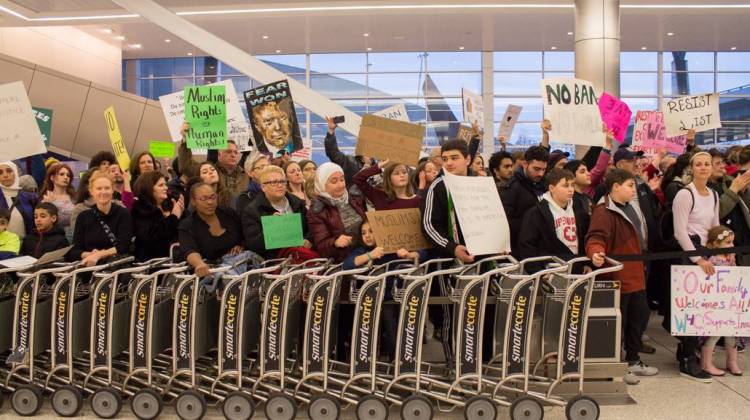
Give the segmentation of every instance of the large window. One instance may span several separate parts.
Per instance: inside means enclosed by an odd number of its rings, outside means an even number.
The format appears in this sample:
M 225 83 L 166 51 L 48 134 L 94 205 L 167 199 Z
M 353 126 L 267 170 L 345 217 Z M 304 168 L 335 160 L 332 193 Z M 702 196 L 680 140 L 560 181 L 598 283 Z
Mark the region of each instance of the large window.
M 425 148 L 432 147 L 454 132 L 458 122 L 462 121 L 461 88 L 483 94 L 482 52 L 420 52 L 272 55 L 258 58 L 294 79 L 312 88 L 359 115 L 378 111 L 400 103 L 405 103 L 410 121 L 427 125 Z M 658 109 L 663 98 L 717 91 L 721 93 L 722 129 L 700 133 L 697 140 L 702 144 L 747 140 L 750 129 L 750 52 L 646 52 L 621 53 L 621 95 L 633 111 Z M 547 77 L 569 77 L 574 75 L 574 53 L 569 51 L 492 52 L 493 69 L 491 85 L 485 85 L 494 99 L 492 116 L 496 135 L 501 117 L 510 103 L 524 107 L 510 141 L 511 145 L 525 146 L 538 143 L 541 137 L 539 125 L 543 118 L 542 103 L 539 93 L 541 79 Z M 153 99 L 191 85 L 231 79 L 239 94 L 260 84 L 230 66 L 211 57 L 182 57 L 155 59 L 125 60 L 123 64 L 123 89 Z M 311 141 L 315 160 L 325 160 L 322 147 L 327 125 L 323 119 L 298 106 L 298 114 L 303 136 Z M 339 145 L 352 152 L 357 139 L 339 130 Z

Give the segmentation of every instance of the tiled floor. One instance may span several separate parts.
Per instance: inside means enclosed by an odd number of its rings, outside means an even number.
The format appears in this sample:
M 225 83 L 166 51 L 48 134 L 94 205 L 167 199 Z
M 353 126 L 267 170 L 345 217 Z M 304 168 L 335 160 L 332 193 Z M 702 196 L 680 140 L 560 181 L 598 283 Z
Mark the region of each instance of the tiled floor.
M 710 420 L 750 419 L 750 351 L 740 355 L 741 366 L 747 372 L 746 376 L 740 377 L 729 376 L 715 380 L 710 384 L 701 384 L 679 376 L 674 356 L 677 341 L 667 334 L 659 325 L 660 320 L 654 315 L 647 334 L 651 337 L 650 343 L 658 349 L 656 354 L 642 356 L 645 362 L 659 368 L 661 372 L 657 377 L 643 378 L 639 385 L 629 387 L 629 391 L 636 404 L 620 406 L 603 406 L 600 419 L 605 420 L 684 420 L 691 419 Z M 565 419 L 564 408 L 546 408 L 544 419 Z M 0 415 L 2 419 L 16 418 L 6 400 Z M 47 403 L 38 418 L 55 418 L 54 413 Z M 165 407 L 161 419 L 177 419 L 172 407 Z M 222 419 L 219 409 L 209 409 L 206 419 Z M 463 414 L 458 412 L 445 415 L 436 415 L 440 419 L 463 419 Z M 723 367 L 724 351 L 718 351 L 716 356 L 717 366 Z M 81 414 L 84 419 L 96 419 L 87 406 Z M 341 419 L 355 419 L 354 413 L 351 409 L 342 413 Z M 134 418 L 127 407 L 125 408 L 118 418 Z M 507 409 L 500 409 L 499 419 L 509 419 L 509 414 Z M 399 418 L 398 409 L 393 409 L 390 418 L 395 419 Z M 430 343 L 429 349 L 438 349 L 437 343 Z M 263 418 L 260 409 L 254 418 Z M 297 418 L 308 418 L 303 412 Z

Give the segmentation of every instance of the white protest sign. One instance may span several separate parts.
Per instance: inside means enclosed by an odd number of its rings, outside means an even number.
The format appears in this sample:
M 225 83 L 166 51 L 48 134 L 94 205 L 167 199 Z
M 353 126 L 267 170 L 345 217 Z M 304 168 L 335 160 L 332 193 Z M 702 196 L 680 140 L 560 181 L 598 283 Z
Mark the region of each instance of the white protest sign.
M 23 82 L 19 81 L 0 85 L 0 161 L 6 161 L 13 160 L 47 152 L 40 129 L 36 121 L 36 117 L 29 100 Z
M 668 137 L 672 137 L 684 134 L 692 128 L 697 132 L 705 131 L 721 127 L 721 123 L 719 103 L 720 98 L 718 93 L 712 93 L 693 96 L 688 96 L 662 101 L 662 111 L 664 115 L 664 120 Z
M 400 103 L 384 109 L 380 111 L 374 112 L 371 114 L 378 116 L 390 119 L 398 120 L 408 122 L 410 122 L 405 105 L 402 103 Z
M 509 141 L 514 127 L 519 118 L 519 116 L 522 110 L 521 106 L 514 105 L 510 104 L 507 108 L 503 117 L 500 123 L 498 137 L 504 137 L 506 141 Z
M 241 105 L 231 79 L 215 83 L 209 85 L 212 86 L 221 85 L 225 86 L 226 98 L 227 125 L 228 139 L 235 141 L 240 151 L 245 151 L 250 150 L 252 143 L 252 132 L 242 111 Z M 184 96 L 183 91 L 178 91 L 159 98 L 171 137 L 174 142 L 180 142 L 182 137 L 180 130 L 184 120 Z M 197 149 L 192 152 L 198 153 Z
M 707 276 L 699 266 L 691 265 L 672 265 L 671 270 L 671 334 L 679 336 L 750 336 L 750 280 L 750 267 L 716 266 L 715 274 Z
M 462 102 L 464 121 L 470 124 L 476 122 L 480 128 L 484 127 L 484 112 L 482 99 L 481 95 L 474 93 L 468 89 L 462 88 Z
M 570 78 L 548 78 L 541 81 L 541 91 L 544 107 L 544 117 L 551 121 L 550 141 L 592 146 L 603 146 L 605 139 L 605 135 L 602 131 L 602 120 L 598 105 L 596 93 L 592 84 L 585 80 Z
M 444 181 L 451 197 L 468 251 L 474 256 L 510 252 L 510 232 L 506 215 L 495 184 L 492 177 L 480 177 L 458 176 L 445 172 Z

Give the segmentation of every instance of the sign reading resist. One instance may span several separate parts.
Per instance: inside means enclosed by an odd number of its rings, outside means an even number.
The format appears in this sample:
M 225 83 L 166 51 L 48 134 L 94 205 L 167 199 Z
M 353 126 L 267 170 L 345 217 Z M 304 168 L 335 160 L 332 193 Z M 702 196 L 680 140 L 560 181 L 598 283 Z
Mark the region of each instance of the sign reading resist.
M 480 177 L 458 176 L 445 172 L 444 179 L 456 211 L 467 249 L 474 256 L 510 252 L 510 233 L 507 218 L 495 184 L 492 177 Z
M 541 90 L 544 107 L 544 117 L 551 121 L 550 141 L 592 146 L 603 146 L 605 139 L 605 135 L 602 131 L 602 121 L 595 91 L 593 85 L 588 81 L 570 78 L 548 78 L 541 81 Z
M 718 93 L 700 95 L 677 98 L 669 100 L 665 100 L 662 104 L 662 110 L 666 127 L 667 136 L 676 136 L 684 134 L 693 128 L 697 133 L 721 127 L 721 122 L 719 106 L 719 100 L 720 98 Z

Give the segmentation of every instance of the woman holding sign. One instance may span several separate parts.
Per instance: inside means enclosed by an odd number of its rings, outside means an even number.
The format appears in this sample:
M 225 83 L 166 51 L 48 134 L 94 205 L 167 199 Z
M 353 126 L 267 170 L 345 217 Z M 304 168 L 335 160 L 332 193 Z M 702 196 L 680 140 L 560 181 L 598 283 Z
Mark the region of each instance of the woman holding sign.
M 419 195 L 414 194 L 413 187 L 409 180 L 409 175 L 407 167 L 403 164 L 397 163 L 391 163 L 386 159 L 373 166 L 363 169 L 353 176 L 353 181 L 370 201 L 377 210 L 389 210 L 411 208 L 418 208 L 422 199 Z M 371 177 L 383 173 L 382 188 L 373 187 L 368 181 Z
M 234 255 L 242 252 L 242 228 L 239 216 L 233 209 L 218 204 L 219 196 L 213 186 L 204 182 L 199 182 L 190 187 L 190 198 L 195 210 L 182 221 L 178 230 L 178 235 L 181 251 L 187 261 L 194 269 L 196 275 L 203 277 L 209 274 L 209 267 L 208 262 L 219 259 L 227 254 Z
M 301 214 L 301 230 L 304 238 L 307 234 L 306 211 L 305 202 L 286 190 L 287 180 L 282 169 L 277 166 L 270 165 L 264 168 L 257 177 L 263 193 L 254 199 L 243 211 L 241 215 L 242 226 L 245 238 L 245 248 L 254 252 L 266 258 L 275 258 L 281 250 L 266 242 L 263 230 L 262 218 L 269 216 L 281 216 L 296 213 Z M 302 246 L 308 249 L 312 248 L 312 243 L 306 239 L 302 239 Z
M 0 194 L 0 207 L 9 210 L 11 214 L 8 224 L 7 230 L 19 236 L 20 240 L 24 238 L 26 234 L 31 233 L 34 227 L 34 209 L 38 201 L 37 196 L 33 193 L 21 191 L 17 166 L 12 161 L 0 162 L 0 189 L 2 189 L 2 194 Z

